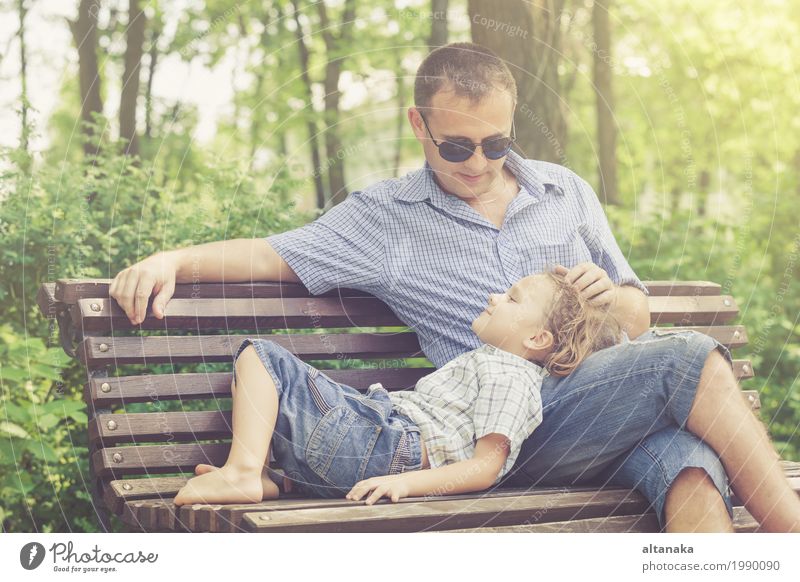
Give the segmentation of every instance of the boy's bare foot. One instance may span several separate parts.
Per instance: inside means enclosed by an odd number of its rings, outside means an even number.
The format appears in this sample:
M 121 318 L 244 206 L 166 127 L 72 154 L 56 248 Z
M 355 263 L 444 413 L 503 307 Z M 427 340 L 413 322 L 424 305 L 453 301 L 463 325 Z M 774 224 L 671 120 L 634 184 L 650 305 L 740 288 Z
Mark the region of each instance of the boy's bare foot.
M 183 505 L 197 503 L 255 503 L 261 501 L 263 492 L 262 486 L 257 473 L 244 473 L 229 467 L 222 468 L 199 475 L 189 480 L 184 487 L 179 490 L 174 500 L 175 505 Z
M 262 495 L 261 500 L 265 500 L 278 498 L 281 492 L 291 492 L 291 482 L 285 475 L 272 471 L 276 476 L 283 476 L 283 489 L 281 489 L 277 483 L 270 478 L 266 465 L 261 474 Z M 202 475 L 210 472 L 220 470 L 215 466 L 207 464 L 198 464 L 195 469 L 195 475 Z

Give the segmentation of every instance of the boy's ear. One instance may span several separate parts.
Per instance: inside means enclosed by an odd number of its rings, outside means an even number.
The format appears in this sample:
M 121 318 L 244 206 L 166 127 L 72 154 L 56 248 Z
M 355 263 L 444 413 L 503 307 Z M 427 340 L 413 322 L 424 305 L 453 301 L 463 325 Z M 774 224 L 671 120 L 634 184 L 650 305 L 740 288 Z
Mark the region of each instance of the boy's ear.
M 540 329 L 536 334 L 523 340 L 523 346 L 527 349 L 533 351 L 540 351 L 550 349 L 554 342 L 553 334 L 548 330 L 544 329 Z

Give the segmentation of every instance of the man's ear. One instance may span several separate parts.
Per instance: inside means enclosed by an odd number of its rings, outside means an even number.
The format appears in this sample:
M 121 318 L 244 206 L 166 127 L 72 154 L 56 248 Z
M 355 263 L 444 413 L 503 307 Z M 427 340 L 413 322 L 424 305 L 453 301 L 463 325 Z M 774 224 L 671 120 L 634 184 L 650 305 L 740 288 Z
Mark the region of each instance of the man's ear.
M 554 343 L 554 338 L 552 333 L 548 330 L 544 329 L 540 329 L 536 334 L 523 340 L 523 346 L 530 351 L 541 351 L 550 349 Z
M 422 139 L 425 135 L 425 131 L 422 119 L 418 109 L 414 106 L 408 107 L 407 116 L 409 121 L 415 134 L 418 139 Z

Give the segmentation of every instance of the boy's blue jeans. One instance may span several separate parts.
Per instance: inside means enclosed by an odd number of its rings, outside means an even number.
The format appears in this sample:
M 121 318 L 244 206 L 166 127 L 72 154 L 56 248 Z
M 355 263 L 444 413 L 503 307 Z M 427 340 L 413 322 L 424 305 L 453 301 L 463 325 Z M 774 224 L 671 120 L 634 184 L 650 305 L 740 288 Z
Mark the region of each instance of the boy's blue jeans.
M 632 340 L 592 354 L 568 377 L 546 376 L 542 388 L 543 422 L 524 443 L 515 466 L 499 486 L 555 486 L 572 484 L 615 485 L 638 489 L 649 500 L 663 528 L 665 496 L 674 479 L 686 467 L 702 467 L 718 488 L 729 514 L 733 516 L 727 477 L 717 454 L 700 439 L 684 429 L 706 358 L 715 347 L 731 362 L 730 352 L 712 337 L 692 331 L 675 332 L 668 329 L 653 329 Z M 309 494 L 327 497 L 342 497 L 357 480 L 421 468 L 420 431 L 407 417 L 394 412 L 385 390 L 375 390 L 366 395 L 334 381 L 270 340 L 246 339 L 236 354 L 252 343 L 278 388 L 280 407 L 273 442 L 274 456 L 287 475 Z
M 667 492 L 673 481 L 685 467 L 703 468 L 717 487 L 731 517 L 733 516 L 727 476 L 717 454 L 703 441 L 685 429 L 686 423 L 706 358 L 715 347 L 731 362 L 730 352 L 712 337 L 692 331 L 672 331 L 668 329 L 650 329 L 637 338 L 592 354 L 569 376 L 561 378 L 550 376 L 545 378 L 542 388 L 543 422 L 524 443 L 514 468 L 503 480 L 502 485 L 525 486 L 551 486 L 571 484 L 616 485 L 638 489 L 650 502 L 664 528 L 664 504 Z
M 278 464 L 298 489 L 312 496 L 332 498 L 343 498 L 358 481 L 376 476 L 389 475 L 422 468 L 420 429 L 407 417 L 394 410 L 387 391 L 380 386 L 364 395 L 354 388 L 337 383 L 284 348 L 269 340 L 246 338 L 238 349 L 234 361 L 251 343 L 275 384 L 279 402 L 279 408 L 273 433 L 272 450 Z

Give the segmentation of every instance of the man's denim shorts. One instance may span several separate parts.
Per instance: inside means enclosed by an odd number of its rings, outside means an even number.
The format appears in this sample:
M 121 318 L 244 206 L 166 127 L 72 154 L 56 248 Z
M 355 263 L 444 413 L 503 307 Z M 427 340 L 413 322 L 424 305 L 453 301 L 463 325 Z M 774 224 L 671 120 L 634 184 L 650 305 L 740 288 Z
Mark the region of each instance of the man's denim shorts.
M 343 497 L 358 481 L 372 477 L 395 474 L 420 469 L 422 464 L 419 428 L 407 417 L 394 410 L 387 391 L 379 386 L 364 394 L 354 388 L 338 383 L 271 340 L 246 338 L 237 350 L 234 362 L 248 345 L 252 345 L 275 384 L 280 401 L 271 449 L 277 462 L 298 489 L 311 496 L 331 498 Z
M 651 504 L 663 529 L 665 523 L 664 506 L 667 492 L 673 481 L 684 468 L 694 467 L 704 469 L 720 493 L 729 514 L 733 515 L 727 475 L 717 454 L 710 446 L 686 429 L 686 423 L 706 359 L 715 348 L 732 364 L 729 350 L 712 337 L 698 332 L 655 328 L 636 338 L 591 354 L 569 377 L 545 377 L 542 388 L 543 422 L 523 444 L 514 468 L 504 479 L 503 485 L 521 486 L 612 485 L 638 489 Z

